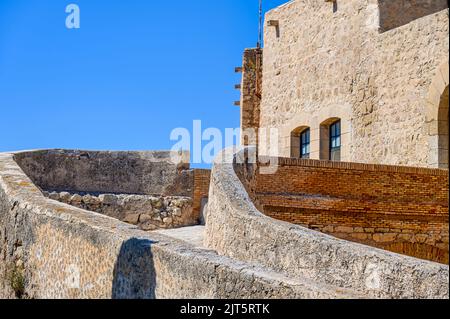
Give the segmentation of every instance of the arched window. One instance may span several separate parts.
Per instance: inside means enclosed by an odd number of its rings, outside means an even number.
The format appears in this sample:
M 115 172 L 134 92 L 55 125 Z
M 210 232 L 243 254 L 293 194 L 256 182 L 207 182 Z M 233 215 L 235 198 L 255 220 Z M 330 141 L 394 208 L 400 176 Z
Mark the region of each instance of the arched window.
M 329 160 L 334 161 L 341 161 L 341 121 L 339 120 L 330 125 L 330 130 L 329 128 L 330 136 L 330 149 L 329 153 L 330 155 Z
M 305 159 L 309 159 L 310 157 L 310 151 L 311 139 L 310 128 L 306 129 L 300 134 L 300 158 Z
M 303 158 L 308 159 L 310 158 L 311 140 L 310 128 L 306 126 L 302 126 L 297 128 L 291 132 L 291 158 Z
M 341 118 L 331 118 L 321 123 L 320 128 L 320 159 L 322 160 L 341 161 L 342 132 Z

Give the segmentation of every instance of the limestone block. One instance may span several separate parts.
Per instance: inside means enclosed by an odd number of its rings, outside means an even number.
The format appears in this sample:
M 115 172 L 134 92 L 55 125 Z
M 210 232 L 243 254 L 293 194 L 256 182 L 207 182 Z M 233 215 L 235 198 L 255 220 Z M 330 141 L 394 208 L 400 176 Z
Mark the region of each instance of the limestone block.
M 69 203 L 71 199 L 71 194 L 67 192 L 62 192 L 61 194 L 60 192 L 59 200 L 65 203 Z
M 79 194 L 76 194 L 72 195 L 70 199 L 70 203 L 73 205 L 77 205 L 81 204 L 82 200 L 83 200 L 82 196 L 79 195 Z
M 49 194 L 49 198 L 53 200 L 59 200 L 60 198 L 60 196 L 58 192 L 52 192 Z
M 117 197 L 115 195 L 107 194 L 103 194 L 99 196 L 99 198 L 102 204 L 107 205 L 115 205 L 117 202 Z
M 373 240 L 376 242 L 382 243 L 391 242 L 395 241 L 397 237 L 397 234 L 393 233 L 377 233 L 373 235 Z
M 126 214 L 124 219 L 122 220 L 125 222 L 135 225 L 137 225 L 140 221 L 142 222 L 146 221 L 144 219 L 144 217 L 148 215 L 130 214 Z
M 337 226 L 334 231 L 336 232 L 345 233 L 353 233 L 354 231 L 353 227 L 343 226 Z
M 368 235 L 369 234 L 361 233 L 354 233 L 350 235 L 352 236 L 351 237 L 357 240 L 367 240 L 369 238 Z

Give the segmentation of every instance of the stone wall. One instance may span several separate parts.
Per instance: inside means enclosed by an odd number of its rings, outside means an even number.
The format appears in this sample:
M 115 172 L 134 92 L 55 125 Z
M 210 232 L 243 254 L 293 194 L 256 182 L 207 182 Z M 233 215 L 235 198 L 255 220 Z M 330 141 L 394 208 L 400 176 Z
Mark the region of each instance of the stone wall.
M 198 249 L 191 245 L 153 232 L 143 232 L 136 227 L 109 217 L 74 207 L 46 198 L 26 175 L 13 159 L 13 154 L 0 154 L 0 298 L 96 298 L 133 298 L 137 299 L 148 298 L 219 298 L 223 299 L 276 298 L 355 298 L 360 296 L 344 289 L 337 290 L 325 285 L 317 285 L 305 280 L 294 280 L 266 268 L 220 256 L 209 250 Z
M 246 154 L 242 151 L 235 155 L 234 150 L 225 150 L 218 158 L 213 167 L 206 225 L 206 243 L 209 248 L 214 249 L 220 254 L 248 262 L 260 263 L 270 268 L 290 275 L 295 278 L 304 277 L 314 281 L 354 290 L 368 297 L 391 298 L 448 298 L 448 266 L 422 260 L 335 238 L 297 225 L 275 220 L 262 214 L 255 206 L 246 190 L 236 174 L 235 167 L 238 172 L 243 170 L 249 181 L 254 175 L 254 164 L 246 160 Z M 249 148 L 248 158 L 254 158 L 255 149 Z M 248 190 L 252 185 L 246 185 Z
M 321 128 L 333 119 L 342 119 L 342 161 L 411 166 L 438 167 L 437 150 L 437 139 L 430 138 L 438 135 L 445 136 L 440 143 L 448 139 L 448 120 L 437 122 L 439 107 L 439 97 L 448 85 L 449 27 L 448 10 L 434 12 L 443 6 L 443 1 L 432 1 L 433 5 L 424 11 L 426 1 L 393 1 L 361 0 L 332 2 L 294 0 L 269 12 L 265 16 L 266 22 L 274 21 L 273 26 L 266 26 L 263 65 L 263 79 L 260 126 L 264 128 L 279 128 L 280 145 L 274 154 L 285 157 L 291 156 L 291 133 L 299 127 L 311 127 L 311 159 L 321 159 Z M 380 33 L 380 11 L 382 22 L 389 31 Z M 432 113 L 430 121 L 434 119 L 433 126 L 428 125 L 428 108 Z M 438 86 L 431 85 L 436 77 Z M 399 5 L 403 10 L 392 10 Z M 397 24 L 401 26 L 393 28 Z
M 187 178 L 187 187 L 181 182 L 185 180 L 182 174 L 189 169 L 189 153 L 185 152 L 181 154 L 170 152 L 109 152 L 66 150 L 44 150 L 31 152 L 22 152 L 15 155 L 15 159 L 27 175 L 43 190 L 101 193 L 135 194 L 144 195 L 165 194 L 172 195 L 189 196 L 190 189 L 189 184 L 189 178 Z
M 68 192 L 51 192 L 53 193 L 44 192 L 44 195 L 51 199 L 83 209 L 105 215 L 137 226 L 141 229 L 146 231 L 160 229 L 167 229 L 197 225 L 200 224 L 199 215 L 193 211 L 192 203 L 192 199 L 188 197 L 176 197 L 139 195 L 93 194 L 72 194 Z
M 282 158 L 273 159 L 261 158 L 262 163 L 277 162 L 277 170 L 272 174 L 260 174 L 258 169 L 250 175 L 245 172 L 245 165 L 237 168 L 240 176 L 258 207 L 263 212 L 270 217 L 297 224 L 341 238 L 416 257 L 444 263 L 448 263 L 449 250 L 448 171 L 436 169 L 415 168 L 349 163 L 340 163 Z
M 92 194 L 118 194 L 163 196 L 168 197 L 175 196 L 188 197 L 192 198 L 193 212 L 199 216 L 202 205 L 201 201 L 207 196 L 209 184 L 209 170 L 190 169 L 188 152 L 181 153 L 158 151 L 134 152 L 110 152 L 67 150 L 42 150 L 29 152 L 20 152 L 14 155 L 17 162 L 25 172 L 40 189 L 49 192 L 62 192 Z
M 241 89 L 241 98 L 240 102 L 241 112 L 241 128 L 242 132 L 241 137 L 241 141 L 243 145 L 256 145 L 258 141 L 258 131 L 260 120 L 260 107 L 262 92 L 262 72 L 263 50 L 255 48 L 256 49 L 245 49 L 243 56 Z
M 402 26 L 414 20 L 440 11 L 448 8 L 448 0 L 394 0 L 396 1 L 388 0 L 378 0 L 380 31 L 383 32 Z

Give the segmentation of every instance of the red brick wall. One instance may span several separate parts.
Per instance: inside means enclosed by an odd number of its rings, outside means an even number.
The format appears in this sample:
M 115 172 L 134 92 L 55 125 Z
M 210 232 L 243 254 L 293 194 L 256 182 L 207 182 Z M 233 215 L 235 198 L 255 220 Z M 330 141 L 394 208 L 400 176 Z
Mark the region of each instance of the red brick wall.
M 211 171 L 204 169 L 194 169 L 194 181 L 193 204 L 193 208 L 194 212 L 199 213 L 201 209 L 202 199 L 209 197 L 209 190 Z
M 237 166 L 237 171 L 258 207 L 268 216 L 285 221 L 301 225 L 341 238 L 425 259 L 448 263 L 449 226 L 448 221 L 448 172 L 443 170 L 349 163 L 336 163 L 321 161 L 280 158 L 277 173 L 268 175 L 259 174 L 257 169 L 252 175 L 247 166 Z

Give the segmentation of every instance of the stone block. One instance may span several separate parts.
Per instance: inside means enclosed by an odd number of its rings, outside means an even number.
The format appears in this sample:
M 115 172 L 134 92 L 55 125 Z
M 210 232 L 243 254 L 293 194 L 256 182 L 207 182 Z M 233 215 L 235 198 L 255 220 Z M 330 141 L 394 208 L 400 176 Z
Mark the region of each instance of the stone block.
M 117 203 L 117 196 L 109 194 L 103 194 L 98 197 L 103 205 L 116 205 Z
M 60 192 L 60 196 L 59 200 L 65 203 L 69 203 L 71 198 L 71 194 L 67 192 L 62 192 L 61 194 Z
M 81 204 L 82 200 L 83 200 L 82 196 L 78 194 L 74 194 L 70 199 L 70 204 L 74 205 L 78 205 Z
M 352 233 L 354 232 L 354 228 L 353 227 L 343 226 L 337 226 L 334 231 L 336 232 L 343 233 Z
M 136 225 L 141 221 L 144 222 L 145 220 L 140 220 L 143 219 L 144 219 L 145 215 L 146 216 L 148 215 L 130 214 L 126 214 L 124 219 L 123 220 L 123 221 L 131 224 Z M 140 215 L 141 217 L 141 219 L 140 219 Z
M 396 240 L 398 234 L 394 233 L 385 233 L 379 234 L 381 233 L 377 233 L 373 235 L 373 239 L 375 242 L 382 243 L 392 242 Z

